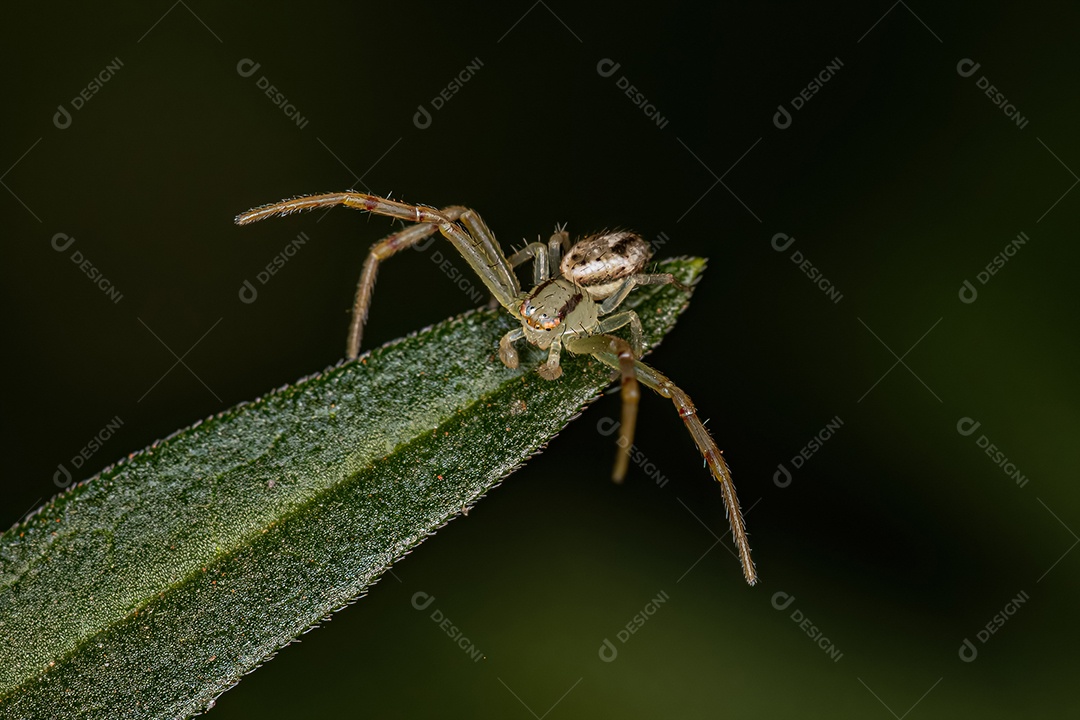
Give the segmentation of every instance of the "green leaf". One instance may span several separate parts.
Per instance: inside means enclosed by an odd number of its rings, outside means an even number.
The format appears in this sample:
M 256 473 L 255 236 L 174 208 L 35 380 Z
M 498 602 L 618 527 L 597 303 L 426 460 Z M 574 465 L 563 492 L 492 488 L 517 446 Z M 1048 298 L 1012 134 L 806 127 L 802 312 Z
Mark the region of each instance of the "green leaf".
M 590 357 L 564 357 L 564 374 L 558 381 L 542 381 L 533 369 L 544 357 L 534 348 L 522 352 L 522 370 L 508 370 L 497 360 L 497 341 L 515 322 L 503 311 L 476 311 L 442 323 L 177 432 L 53 499 L 21 524 L 0 535 L 0 718 L 186 717 L 212 706 L 215 698 L 284 645 L 363 593 L 391 564 L 480 497 L 545 444 L 611 381 L 611 371 Z M 626 305 L 638 308 L 650 346 L 658 342 L 688 303 L 688 295 L 671 286 L 638 289 Z M 663 262 L 661 267 L 691 285 L 705 266 L 702 259 L 685 258 Z

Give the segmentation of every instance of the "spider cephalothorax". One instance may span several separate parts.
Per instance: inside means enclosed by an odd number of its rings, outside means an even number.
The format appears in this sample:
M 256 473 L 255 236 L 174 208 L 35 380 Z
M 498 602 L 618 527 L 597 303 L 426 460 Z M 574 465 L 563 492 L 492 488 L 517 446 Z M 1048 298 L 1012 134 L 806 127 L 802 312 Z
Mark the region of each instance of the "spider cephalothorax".
M 513 344 L 523 339 L 549 353 L 537 372 L 549 381 L 561 376 L 560 355 L 563 348 L 574 354 L 588 354 L 620 372 L 623 404 L 620 434 L 613 478 L 620 482 L 626 474 L 636 421 L 640 382 L 672 401 L 715 478 L 720 482 L 732 532 L 746 579 L 752 585 L 757 578 L 739 505 L 727 463 L 698 416 L 690 398 L 662 373 L 638 360 L 645 351 L 640 320 L 634 310 L 615 311 L 636 285 L 670 284 L 687 289 L 669 274 L 643 272 L 652 250 L 638 234 L 623 230 L 593 234 L 571 245 L 566 230 L 558 229 L 546 243 L 534 242 L 507 257 L 477 212 L 455 205 L 438 210 L 352 191 L 301 197 L 255 208 L 235 218 L 242 225 L 276 215 L 340 205 L 417 223 L 379 241 L 369 252 L 359 281 L 347 345 L 348 358 L 357 358 L 379 262 L 439 232 L 452 243 L 474 270 L 494 297 L 522 325 L 506 333 L 499 342 L 499 359 L 511 369 L 519 366 L 519 356 Z M 524 292 L 513 268 L 531 260 L 533 264 L 533 289 Z M 627 326 L 630 330 L 630 342 L 610 333 Z
M 587 292 L 567 279 L 561 278 L 550 278 L 534 288 L 526 294 L 519 308 L 519 312 L 527 333 L 531 330 L 562 333 L 573 326 L 593 326 L 596 322 L 596 306 Z M 544 348 L 551 343 L 549 338 L 545 343 L 544 336 L 530 341 Z

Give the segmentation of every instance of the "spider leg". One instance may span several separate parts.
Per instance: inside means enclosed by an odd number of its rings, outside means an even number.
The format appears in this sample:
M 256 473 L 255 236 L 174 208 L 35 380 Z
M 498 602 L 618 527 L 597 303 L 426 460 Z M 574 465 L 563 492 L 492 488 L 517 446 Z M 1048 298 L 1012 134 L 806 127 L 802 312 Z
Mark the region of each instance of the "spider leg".
M 551 277 L 551 268 L 548 247 L 540 242 L 533 242 L 511 255 L 509 259 L 511 266 L 516 267 L 532 259 L 534 260 L 533 271 L 533 284 L 538 285 Z
M 511 295 L 517 295 L 521 291 L 520 285 L 504 253 L 495 238 L 493 234 L 477 212 L 473 210 L 467 210 L 460 215 L 460 221 L 466 228 L 471 236 L 477 241 L 487 257 L 489 265 L 495 271 L 503 285 L 512 290 Z
M 620 449 L 616 456 L 612 477 L 613 481 L 620 484 L 624 479 L 627 471 L 631 449 L 635 432 L 640 396 L 640 388 L 634 361 L 634 351 L 624 339 L 604 333 L 571 338 L 567 342 L 567 350 L 577 354 L 591 354 L 620 372 L 622 405 L 619 437 L 617 443 Z
M 552 340 L 547 360 L 538 367 L 538 372 L 545 380 L 554 380 L 560 377 L 562 373 L 562 369 L 560 365 L 560 355 L 563 342 L 561 338 L 557 337 Z
M 644 355 L 645 349 L 642 325 L 639 317 L 635 311 L 630 310 L 613 314 L 600 320 L 597 332 L 602 333 L 608 333 L 629 324 L 631 331 L 631 345 L 633 349 L 635 358 L 639 358 Z
M 530 259 L 534 259 L 534 274 L 533 279 L 534 285 L 538 285 L 552 277 L 559 276 L 560 270 L 561 252 L 569 246 L 569 234 L 563 229 L 558 229 L 550 237 L 546 245 L 540 242 L 529 243 L 526 247 L 516 252 L 509 258 L 509 262 L 512 267 L 516 267 Z
M 513 346 L 513 343 L 525 337 L 524 331 L 520 326 L 506 333 L 499 341 L 499 357 L 505 366 L 511 369 L 516 369 L 519 365 L 518 353 Z
M 744 521 L 730 470 L 720 451 L 700 419 L 690 398 L 668 378 L 654 368 L 639 361 L 633 361 L 635 378 L 662 396 L 671 399 L 713 475 L 720 484 L 726 512 L 735 545 L 747 583 L 754 585 L 757 581 L 757 572 L 752 559 Z M 593 342 L 594 338 L 611 336 L 592 336 L 573 341 L 567 347 L 574 352 L 589 352 L 599 360 L 609 366 L 620 370 L 623 376 L 623 387 L 626 387 L 626 360 L 623 354 L 613 352 L 614 347 L 604 347 L 602 342 Z
M 413 222 L 433 225 L 454 245 L 498 302 L 513 313 L 517 283 L 508 284 L 500 268 L 498 258 L 503 257 L 495 248 L 489 230 L 486 236 L 476 237 L 469 234 L 452 218 L 433 208 L 405 203 L 353 191 L 299 197 L 258 207 L 236 216 L 235 223 L 244 225 L 271 217 L 287 215 L 296 212 L 339 205 Z M 482 233 L 487 228 L 474 212 L 469 221 L 472 227 Z M 348 349 L 352 358 L 358 350 L 350 342 Z
M 564 226 L 561 227 L 557 226 L 555 231 L 550 237 L 548 241 L 548 255 L 550 272 L 550 276 L 555 276 L 559 274 L 560 268 L 561 256 L 570 246 L 570 240 L 569 235 L 566 231 Z
M 401 250 L 414 246 L 424 239 L 438 232 L 438 226 L 431 224 L 417 224 L 390 235 L 372 246 L 365 260 L 357 287 L 347 341 L 347 357 L 354 360 L 358 357 L 363 331 L 368 315 L 379 263 Z M 465 208 L 458 206 L 451 206 L 442 209 L 441 213 L 451 220 L 455 220 L 465 212 Z
M 297 212 L 330 207 L 341 205 L 348 207 L 417 223 L 444 223 L 447 219 L 434 208 L 413 205 L 350 190 L 342 192 L 316 195 L 302 196 L 260 206 L 242 213 L 235 218 L 236 225 L 244 225 L 275 216 L 284 216 Z
M 673 285 L 678 289 L 687 292 L 691 289 L 667 273 L 654 273 L 652 274 L 637 274 L 628 276 L 615 292 L 600 303 L 598 311 L 601 316 L 610 313 L 622 303 L 630 292 L 638 285 L 669 284 Z

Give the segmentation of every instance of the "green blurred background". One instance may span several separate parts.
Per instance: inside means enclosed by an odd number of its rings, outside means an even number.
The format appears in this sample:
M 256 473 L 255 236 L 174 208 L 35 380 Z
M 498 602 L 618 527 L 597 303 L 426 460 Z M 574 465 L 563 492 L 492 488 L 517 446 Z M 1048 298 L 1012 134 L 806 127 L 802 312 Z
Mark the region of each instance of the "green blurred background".
M 5 9 L 6 99 L 3 296 L 6 312 L 3 527 L 58 491 L 53 477 L 111 421 L 123 423 L 74 475 L 77 480 L 191 422 L 334 363 L 342 355 L 350 297 L 366 248 L 393 226 L 346 210 L 234 228 L 235 213 L 286 196 L 354 187 L 432 205 L 463 203 L 478 209 L 506 246 L 549 233 L 557 221 L 576 233 L 621 225 L 666 240 L 662 253 L 707 255 L 711 266 L 682 322 L 651 360 L 690 391 L 733 467 L 763 582 L 748 589 L 730 552 L 720 496 L 669 402 L 646 396 L 637 441 L 666 485 L 638 469 L 621 488 L 608 481 L 613 448 L 596 423 L 618 412 L 618 397 L 606 397 L 476 507 L 403 559 L 368 595 L 223 695 L 211 716 L 666 717 L 1053 717 L 1076 713 L 1079 532 L 1076 236 L 1080 142 L 1076 139 L 1079 6 L 1030 2 L 1008 10 L 917 3 L 801 6 L 663 3 L 644 13 L 619 4 L 309 3 L 14 5 Z M 471 307 L 427 254 L 408 254 L 383 269 L 365 342 L 369 347 Z M 300 231 L 310 240 L 264 285 L 256 277 Z M 123 297 L 114 303 L 70 259 L 79 250 Z M 1023 231 L 1029 239 L 985 285 L 977 275 Z M 791 260 L 798 250 L 843 296 L 835 303 Z M 431 618 L 437 609 L 484 655 L 476 662 Z M 119 70 L 78 110 L 71 100 L 111 63 Z M 831 421 L 840 428 L 799 468 L 791 461 Z M 978 85 L 996 85 L 1026 122 L 1019 128 Z M 830 63 L 839 70 L 798 110 L 791 103 Z M 273 84 L 303 118 L 300 127 L 258 87 Z M 992 442 L 1027 481 L 1021 486 L 979 446 Z M 440 109 L 431 101 L 471 64 L 477 68 Z M 633 84 L 663 120 L 651 119 L 619 86 Z M 238 299 L 245 279 L 259 289 L 254 304 Z M 965 279 L 979 291 L 974 303 L 959 299 Z M 780 104 L 792 115 L 784 130 L 773 123 Z M 72 117 L 62 130 L 53 119 L 62 104 Z M 957 431 L 962 418 L 981 423 L 969 436 Z M 413 607 L 417 592 L 435 597 L 424 611 Z M 432 119 L 424 129 L 413 121 L 422 104 Z M 980 65 L 968 78 L 957 70 L 966 58 Z

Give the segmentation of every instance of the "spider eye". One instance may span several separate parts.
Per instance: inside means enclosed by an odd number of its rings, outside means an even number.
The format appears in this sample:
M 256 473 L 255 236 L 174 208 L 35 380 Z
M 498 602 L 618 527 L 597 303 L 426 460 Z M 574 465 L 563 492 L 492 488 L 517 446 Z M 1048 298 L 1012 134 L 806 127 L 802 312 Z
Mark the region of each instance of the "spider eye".
M 539 328 L 545 331 L 549 331 L 560 325 L 562 319 L 557 316 L 551 316 L 546 313 L 542 313 L 539 317 L 536 324 Z

